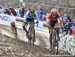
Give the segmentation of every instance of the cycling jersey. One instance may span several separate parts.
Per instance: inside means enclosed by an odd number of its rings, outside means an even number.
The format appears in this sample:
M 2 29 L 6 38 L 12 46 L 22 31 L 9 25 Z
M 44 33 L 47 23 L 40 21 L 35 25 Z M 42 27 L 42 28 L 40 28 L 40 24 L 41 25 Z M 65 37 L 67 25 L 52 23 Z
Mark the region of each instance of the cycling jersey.
M 50 19 L 49 27 L 54 27 L 57 22 L 58 24 L 58 19 L 60 19 L 60 17 L 61 17 L 59 13 L 58 13 L 55 15 L 51 14 L 53 13 L 48 13 L 47 17 L 49 18 L 47 19 Z
M 54 15 L 51 13 L 48 14 L 48 19 L 52 20 L 56 20 L 61 17 L 59 13 L 58 13 L 55 15 Z
M 29 12 L 27 16 L 27 18 L 34 19 L 36 16 L 36 14 L 34 13 Z
M 39 21 L 37 12 L 32 13 L 29 11 L 28 10 L 24 17 L 26 22 L 26 20 L 31 21 L 35 19 L 36 16 L 37 21 L 38 19 Z

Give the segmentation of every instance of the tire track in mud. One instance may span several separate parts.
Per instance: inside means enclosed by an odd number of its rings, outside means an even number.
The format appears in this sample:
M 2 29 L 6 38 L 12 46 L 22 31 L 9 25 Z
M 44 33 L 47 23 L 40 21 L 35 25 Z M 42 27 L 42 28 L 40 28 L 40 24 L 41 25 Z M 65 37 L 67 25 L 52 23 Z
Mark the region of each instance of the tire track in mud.
M 49 44 L 48 38 L 44 35 L 42 35 L 43 33 L 36 32 L 36 40 L 35 44 L 40 46 L 43 47 L 47 47 Z M 10 27 L 5 26 L 1 26 L 0 29 L 2 30 L 3 34 L 7 34 L 5 35 L 9 34 L 9 36 L 15 38 L 13 33 L 12 32 Z M 29 42 L 28 41 L 27 37 L 26 39 L 26 34 L 24 30 L 20 29 L 18 29 L 18 39 L 21 40 Z M 4 31 L 5 31 L 5 32 L 4 33 Z
M 36 45 L 37 45 L 43 48 L 45 47 L 49 47 L 49 41 L 47 37 L 42 33 L 36 32 Z M 27 38 L 25 36 L 25 31 L 21 29 L 18 29 L 18 37 L 20 38 L 18 38 L 20 42 L 22 42 L 25 41 L 23 42 L 27 41 Z M 9 38 L 10 36 L 10 39 L 12 35 L 13 37 L 12 38 L 16 38 L 14 37 L 13 34 L 9 28 L 10 27 L 3 26 L 1 28 L 0 26 L 1 33 L 3 30 L 7 32 L 6 34 L 10 33 Z M 39 50 L 38 47 L 37 49 Z M 2 37 L 4 37 L 3 35 Z M 19 43 L 18 45 L 20 45 Z M 42 50 L 41 48 L 40 50 Z M 15 39 L 15 41 L 16 41 L 16 40 Z M 27 45 L 27 44 L 26 43 L 26 45 Z M 31 49 L 31 48 L 30 47 L 30 49 Z M 33 47 L 33 49 L 34 49 L 34 48 Z M 36 50 L 36 49 L 35 48 L 35 50 Z M 31 52 L 32 52 L 32 51 L 31 50 Z M 45 53 L 46 53 L 46 52 L 45 51 Z M 64 55 L 64 52 L 63 53 Z
M 36 42 L 38 39 L 39 43 L 39 46 L 45 47 L 49 47 L 49 42 L 48 37 L 44 36 L 44 33 L 42 36 L 42 33 L 38 33 L 37 31 L 36 36 L 36 40 L 37 38 Z

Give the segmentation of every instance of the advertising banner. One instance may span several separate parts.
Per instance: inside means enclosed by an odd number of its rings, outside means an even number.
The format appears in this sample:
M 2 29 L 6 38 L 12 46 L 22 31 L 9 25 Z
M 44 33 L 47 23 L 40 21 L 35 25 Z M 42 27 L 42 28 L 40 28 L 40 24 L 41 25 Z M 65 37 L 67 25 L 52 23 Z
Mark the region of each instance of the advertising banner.
M 4 15 L 6 14 L 0 14 L 0 24 L 7 25 L 11 25 L 9 24 L 13 21 L 14 23 L 16 21 L 14 16 Z

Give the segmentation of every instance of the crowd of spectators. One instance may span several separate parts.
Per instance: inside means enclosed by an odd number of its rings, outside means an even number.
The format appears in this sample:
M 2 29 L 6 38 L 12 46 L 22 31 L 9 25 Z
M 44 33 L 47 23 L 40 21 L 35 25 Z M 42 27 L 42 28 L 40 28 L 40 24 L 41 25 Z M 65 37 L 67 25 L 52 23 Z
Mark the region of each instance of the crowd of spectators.
M 4 8 L 0 7 L 0 8 L 0 14 L 5 14 L 13 16 L 15 16 L 19 17 L 24 18 L 24 16 L 29 9 L 30 8 L 15 8 L 17 9 L 13 8 L 2 9 Z M 68 32 L 69 30 L 71 35 L 75 35 L 75 26 L 74 19 L 71 19 L 70 16 L 69 16 L 66 14 L 65 13 L 63 17 L 62 17 L 64 24 L 64 28 L 68 30 Z M 47 21 L 47 16 L 49 12 L 45 12 L 43 9 L 39 9 L 41 10 L 38 12 L 38 19 L 41 21 Z

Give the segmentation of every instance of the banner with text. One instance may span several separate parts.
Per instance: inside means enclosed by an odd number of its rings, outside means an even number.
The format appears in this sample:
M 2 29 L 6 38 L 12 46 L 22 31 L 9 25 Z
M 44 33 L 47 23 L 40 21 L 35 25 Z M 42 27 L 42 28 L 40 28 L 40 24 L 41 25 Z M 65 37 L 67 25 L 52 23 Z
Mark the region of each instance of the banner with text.
M 13 21 L 14 23 L 16 21 L 14 16 L 4 15 L 6 14 L 0 14 L 0 24 L 7 25 L 11 25 L 9 24 Z

